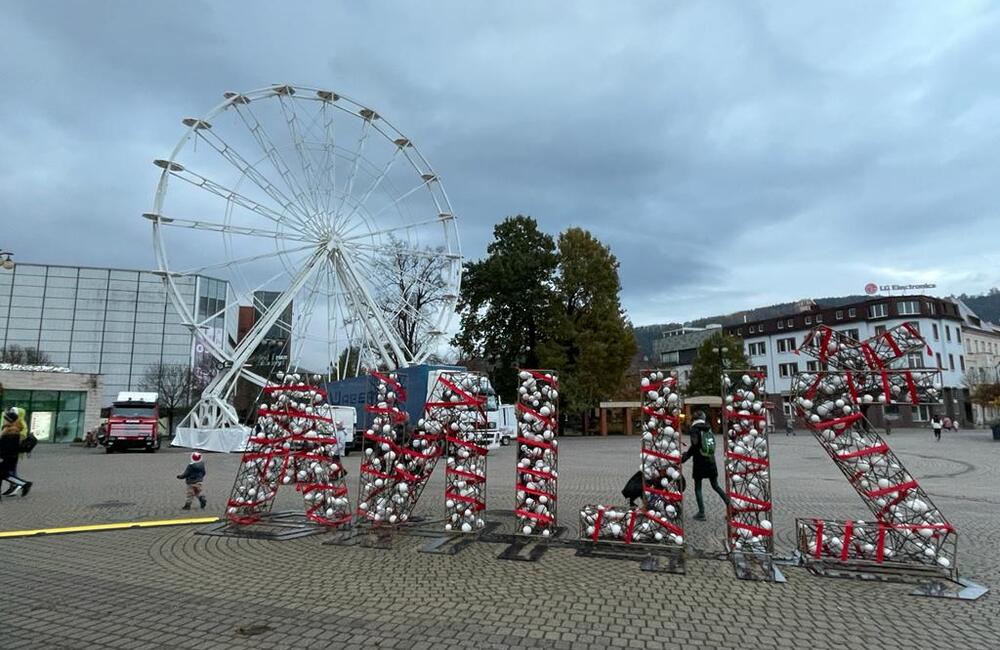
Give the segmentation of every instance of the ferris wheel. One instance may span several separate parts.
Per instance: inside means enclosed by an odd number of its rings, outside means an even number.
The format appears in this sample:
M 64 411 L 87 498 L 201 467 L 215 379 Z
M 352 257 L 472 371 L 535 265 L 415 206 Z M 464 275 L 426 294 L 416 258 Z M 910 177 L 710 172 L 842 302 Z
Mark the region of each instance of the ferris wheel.
M 186 130 L 168 158 L 153 161 L 161 170 L 152 211 L 143 215 L 152 222 L 155 257 L 169 296 L 184 325 L 195 332 L 197 346 L 217 367 L 187 425 L 201 430 L 236 425 L 236 414 L 229 401 L 238 376 L 264 386 L 270 373 L 290 367 L 320 372 L 335 380 L 363 373 L 365 368 L 405 366 L 420 363 L 435 351 L 454 314 L 459 292 L 462 259 L 454 215 L 440 179 L 412 142 L 369 106 L 330 90 L 288 85 L 277 85 L 244 93 L 224 92 L 224 100 L 202 117 L 183 119 Z M 269 367 L 250 363 L 264 345 L 285 342 Z

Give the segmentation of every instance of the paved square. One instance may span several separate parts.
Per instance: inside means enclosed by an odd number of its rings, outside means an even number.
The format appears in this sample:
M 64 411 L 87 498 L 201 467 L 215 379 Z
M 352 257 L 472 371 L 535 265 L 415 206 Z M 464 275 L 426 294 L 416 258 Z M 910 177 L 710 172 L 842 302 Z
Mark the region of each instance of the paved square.
M 1000 446 L 984 431 L 962 431 L 935 444 L 929 431 L 894 432 L 889 442 L 958 530 L 960 573 L 995 589 L 975 603 L 910 596 L 911 587 L 812 577 L 802 569 L 786 569 L 786 585 L 737 582 L 727 562 L 690 559 L 685 576 L 641 572 L 637 563 L 575 557 L 571 549 L 552 549 L 538 564 L 495 560 L 503 545 L 479 543 L 453 558 L 417 552 L 424 539 L 401 537 L 391 551 L 322 545 L 322 535 L 283 543 L 195 535 L 196 526 L 0 540 L 0 568 L 6 599 L 0 610 L 0 648 L 478 648 L 652 648 L 675 647 L 736 648 L 1000 648 L 1000 547 Z M 184 468 L 186 452 L 116 455 L 75 447 L 42 447 L 20 469 L 36 486 L 28 498 L 9 497 L 0 502 L 0 530 L 180 517 L 184 486 L 173 477 Z M 859 500 L 811 436 L 800 432 L 797 437 L 773 437 L 776 550 L 785 555 L 793 549 L 795 516 L 866 517 Z M 565 438 L 560 453 L 560 521 L 576 536 L 576 512 L 583 503 L 623 503 L 618 490 L 638 464 L 639 438 Z M 512 507 L 514 448 L 505 448 L 490 454 L 489 513 Z M 238 455 L 207 455 L 207 514 L 219 514 L 234 478 Z M 686 521 L 689 545 L 705 551 L 720 551 L 724 527 L 720 500 L 707 490 L 708 522 Z M 439 467 L 423 496 L 419 513 L 440 517 L 444 474 Z M 297 493 L 288 488 L 275 509 L 301 509 Z M 352 498 L 357 494 L 358 455 L 348 458 Z

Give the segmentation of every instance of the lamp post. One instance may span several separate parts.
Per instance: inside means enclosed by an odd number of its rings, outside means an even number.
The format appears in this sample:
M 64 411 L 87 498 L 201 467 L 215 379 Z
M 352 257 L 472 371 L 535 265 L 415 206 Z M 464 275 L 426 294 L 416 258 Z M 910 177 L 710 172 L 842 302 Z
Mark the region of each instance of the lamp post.
M 724 355 L 729 352 L 728 347 L 713 347 L 712 352 L 718 355 L 720 366 L 720 374 L 726 370 L 726 361 Z
M 15 266 L 15 262 L 11 258 L 13 253 L 9 251 L 0 250 L 0 256 L 4 257 L 0 262 L 0 268 L 3 268 L 5 270 L 12 270 Z

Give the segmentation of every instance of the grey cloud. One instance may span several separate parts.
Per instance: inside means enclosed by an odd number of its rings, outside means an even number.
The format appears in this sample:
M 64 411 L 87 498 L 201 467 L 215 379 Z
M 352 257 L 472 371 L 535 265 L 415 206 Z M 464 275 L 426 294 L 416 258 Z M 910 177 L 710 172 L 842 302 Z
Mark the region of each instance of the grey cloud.
M 1000 14 L 995 8 L 953 4 L 761 3 L 519 4 L 471 7 L 464 3 L 345 5 L 315 3 L 280 5 L 229 2 L 162 4 L 114 2 L 49 4 L 6 3 L 0 33 L 12 55 L 2 64 L 7 90 L 0 98 L 0 216 L 6 226 L 22 216 L 36 228 L 5 227 L 4 244 L 26 260 L 145 266 L 152 264 L 148 227 L 137 215 L 149 207 L 157 174 L 148 161 L 167 152 L 181 133 L 179 119 L 209 110 L 224 90 L 257 88 L 279 80 L 330 87 L 371 104 L 416 142 L 443 178 L 461 222 L 464 253 L 481 256 L 496 221 L 509 214 L 530 213 L 551 233 L 579 224 L 608 242 L 621 261 L 623 297 L 635 323 L 679 320 L 806 296 L 856 292 L 875 259 L 902 270 L 934 267 L 943 253 L 971 285 L 941 287 L 947 291 L 977 291 L 1000 282 L 998 273 L 982 270 L 1000 233 L 991 189 L 1000 175 L 994 135 L 1000 126 L 1000 94 L 988 81 L 1000 73 Z M 837 264 L 828 272 L 809 267 L 819 259 Z

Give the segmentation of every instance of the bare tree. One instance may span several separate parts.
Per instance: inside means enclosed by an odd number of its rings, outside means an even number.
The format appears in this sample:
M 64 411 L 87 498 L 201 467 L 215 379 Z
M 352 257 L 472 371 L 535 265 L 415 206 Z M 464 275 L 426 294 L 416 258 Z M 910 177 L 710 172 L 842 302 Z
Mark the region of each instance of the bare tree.
M 0 363 L 40 366 L 53 364 L 48 354 L 35 347 L 23 347 L 19 345 L 14 344 L 3 347 L 0 351 Z
M 160 410 L 168 418 L 168 431 L 172 436 L 174 419 L 185 415 L 197 401 L 206 384 L 203 377 L 186 364 L 154 364 L 147 367 L 139 383 L 140 389 L 157 393 Z
M 384 280 L 376 300 L 387 317 L 389 324 L 398 334 L 404 346 L 402 359 L 391 349 L 386 352 L 399 365 L 410 360 L 409 355 L 426 344 L 431 337 L 435 324 L 431 321 L 439 305 L 447 300 L 446 282 L 449 262 L 442 249 L 427 249 L 426 254 L 416 255 L 409 253 L 410 244 L 394 238 L 389 247 L 375 262 L 375 270 Z

